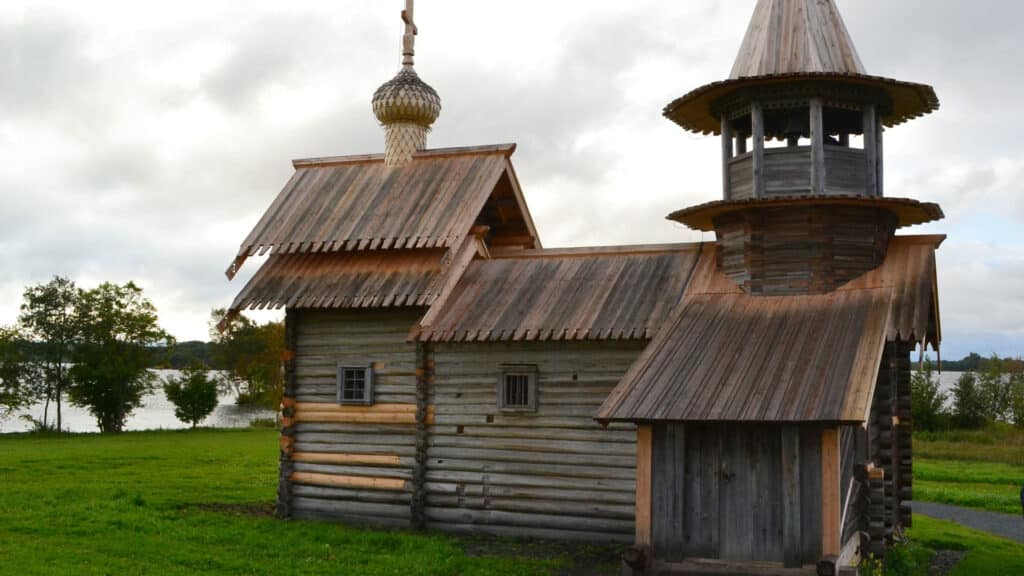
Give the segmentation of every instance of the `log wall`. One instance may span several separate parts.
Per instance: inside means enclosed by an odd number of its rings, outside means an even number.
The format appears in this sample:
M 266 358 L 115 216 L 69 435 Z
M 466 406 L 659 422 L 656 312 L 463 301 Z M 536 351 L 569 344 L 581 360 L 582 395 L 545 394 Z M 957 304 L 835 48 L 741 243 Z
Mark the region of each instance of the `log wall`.
M 416 462 L 417 399 L 417 345 L 406 342 L 409 330 L 423 313 L 422 309 L 395 310 L 318 311 L 296 310 L 289 313 L 294 332 L 294 374 L 293 451 L 288 488 L 290 517 L 314 519 L 333 519 L 401 526 L 409 526 L 413 475 Z M 368 406 L 338 406 L 337 401 L 337 368 L 339 363 L 361 365 L 373 362 L 374 405 Z M 423 416 L 427 421 L 433 417 L 432 410 Z
M 578 342 L 439 344 L 434 348 L 435 373 L 430 403 L 435 407 L 434 425 L 430 428 L 426 484 L 426 526 L 456 531 L 600 541 L 633 541 L 634 519 L 636 433 L 633 424 L 613 424 L 606 430 L 593 421 L 592 416 L 642 350 L 644 342 Z M 525 413 L 503 412 L 497 408 L 497 383 L 502 364 L 532 364 L 537 366 L 537 410 Z

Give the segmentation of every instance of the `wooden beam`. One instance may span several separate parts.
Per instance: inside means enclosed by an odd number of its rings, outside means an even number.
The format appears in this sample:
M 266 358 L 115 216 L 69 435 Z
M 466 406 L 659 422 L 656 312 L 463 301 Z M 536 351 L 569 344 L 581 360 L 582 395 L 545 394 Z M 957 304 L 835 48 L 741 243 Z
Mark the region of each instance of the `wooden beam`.
M 349 465 L 386 466 L 400 466 L 400 457 L 396 454 L 362 454 L 338 453 L 295 452 L 292 456 L 293 461 L 300 462 L 322 464 Z
M 653 452 L 652 440 L 653 432 L 651 424 L 639 424 L 637 428 L 637 445 L 636 452 L 637 456 L 636 477 L 636 512 L 635 516 L 636 538 L 636 547 L 649 551 L 652 542 L 651 525 L 652 456 Z
M 874 106 L 869 106 L 863 110 L 863 136 L 867 174 L 867 188 L 866 192 L 868 196 L 878 196 L 877 152 L 878 141 L 876 135 L 877 125 L 876 114 L 876 110 Z
M 822 503 L 822 556 L 838 556 L 841 550 L 840 504 L 841 504 L 840 437 L 838 428 L 827 428 L 822 431 L 821 438 L 821 481 Z
M 825 191 L 825 173 L 824 142 L 825 136 L 823 122 L 823 101 L 819 98 L 811 98 L 809 107 L 810 113 L 811 166 L 811 190 L 813 195 L 822 195 Z
M 723 114 L 721 118 L 722 169 L 723 199 L 727 200 L 731 200 L 730 162 L 733 157 L 733 135 L 732 124 L 727 115 Z
M 759 103 L 755 102 L 751 106 L 752 136 L 752 150 L 753 192 L 754 198 L 763 198 L 765 189 L 764 172 L 764 124 L 763 111 Z
M 313 485 L 352 488 L 361 488 L 383 490 L 402 491 L 405 486 L 405 480 L 397 478 L 391 478 L 345 475 L 304 472 L 294 472 L 291 476 L 291 481 L 295 483 Z

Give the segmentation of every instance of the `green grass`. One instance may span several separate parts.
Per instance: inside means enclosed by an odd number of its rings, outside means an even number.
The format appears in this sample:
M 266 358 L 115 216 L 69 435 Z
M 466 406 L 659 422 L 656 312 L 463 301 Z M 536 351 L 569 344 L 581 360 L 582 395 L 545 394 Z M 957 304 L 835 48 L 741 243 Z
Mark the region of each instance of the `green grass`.
M 0 574 L 159 574 L 163 575 L 208 574 L 499 574 L 549 574 L 567 565 L 568 558 L 473 557 L 465 554 L 458 539 L 443 534 L 363 530 L 334 524 L 278 520 L 239 513 L 205 511 L 202 504 L 270 504 L 275 498 L 276 482 L 277 432 L 272 430 L 199 431 L 130 433 L 121 435 L 39 436 L 0 436 Z
M 915 515 L 913 528 L 909 530 L 908 537 L 913 544 L 934 550 L 957 550 L 966 551 L 966 555 L 953 569 L 949 576 L 1016 576 L 1024 574 L 1024 545 L 1019 544 L 981 532 L 962 527 L 953 523 Z M 914 570 L 905 572 L 892 572 L 900 574 L 926 574 L 926 571 L 918 571 L 921 567 L 920 562 Z
M 1007 426 L 992 426 L 983 430 L 971 431 L 956 430 L 933 433 L 914 433 L 914 499 L 1015 514 L 1021 513 L 1020 490 L 1024 483 L 1024 436 L 1019 429 Z

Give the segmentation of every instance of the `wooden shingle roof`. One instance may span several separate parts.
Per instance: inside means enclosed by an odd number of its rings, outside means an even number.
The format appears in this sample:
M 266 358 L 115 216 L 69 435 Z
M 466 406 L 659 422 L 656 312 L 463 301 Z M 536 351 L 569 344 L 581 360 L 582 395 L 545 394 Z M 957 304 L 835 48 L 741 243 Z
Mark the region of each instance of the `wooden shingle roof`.
M 459 341 L 650 339 L 680 299 L 698 256 L 697 244 L 681 244 L 665 246 L 523 251 L 515 256 L 473 261 L 449 295 L 427 313 L 415 335 L 422 341 Z
M 232 277 L 248 257 L 269 252 L 274 255 L 372 250 L 389 250 L 454 247 L 465 238 L 499 183 L 506 182 L 516 216 L 524 222 L 527 246 L 539 247 L 536 232 L 518 187 L 509 158 L 516 146 L 506 145 L 430 150 L 417 153 L 409 164 L 396 168 L 385 167 L 383 154 L 293 161 L 295 173 L 244 241 L 227 274 Z
M 825 295 L 767 297 L 746 295 L 714 269 L 714 250 L 705 250 L 681 305 L 612 392 L 595 417 L 598 421 L 787 422 L 859 423 L 866 419 L 885 342 L 899 339 L 929 342 L 937 346 L 940 339 L 934 254 L 943 237 L 895 237 L 883 266 L 835 291 Z

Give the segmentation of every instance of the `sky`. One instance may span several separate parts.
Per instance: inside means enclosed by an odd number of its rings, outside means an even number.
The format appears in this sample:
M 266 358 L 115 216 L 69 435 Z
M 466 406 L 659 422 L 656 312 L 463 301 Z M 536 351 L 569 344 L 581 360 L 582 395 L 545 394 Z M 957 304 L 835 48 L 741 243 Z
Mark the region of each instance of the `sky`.
M 15 322 L 23 288 L 63 274 L 85 288 L 106 281 L 139 283 L 157 307 L 162 325 L 180 340 L 207 339 L 210 310 L 228 305 L 262 261 L 251 258 L 233 282 L 223 276 L 240 243 L 291 175 L 293 158 L 383 152 L 383 135 L 370 110 L 371 93 L 399 70 L 403 0 L 145 2 L 4 0 L 0 10 L 0 325 Z M 545 247 L 697 241 L 702 236 L 664 218 L 672 210 L 721 198 L 719 139 L 689 134 L 660 116 L 664 105 L 695 87 L 727 77 L 752 13 L 755 0 L 418 1 L 417 72 L 440 93 L 444 109 L 429 139 L 430 148 L 517 142 L 514 164 Z M 934 85 L 942 103 L 940 112 L 886 131 L 885 195 L 939 202 L 948 219 L 902 232 L 949 234 L 938 255 L 944 359 L 958 358 L 970 352 L 1024 355 L 1024 152 L 1019 135 L 1024 123 L 1016 105 L 1024 99 L 1024 60 L 1017 52 L 1024 3 L 1013 0 L 836 0 L 868 73 Z

